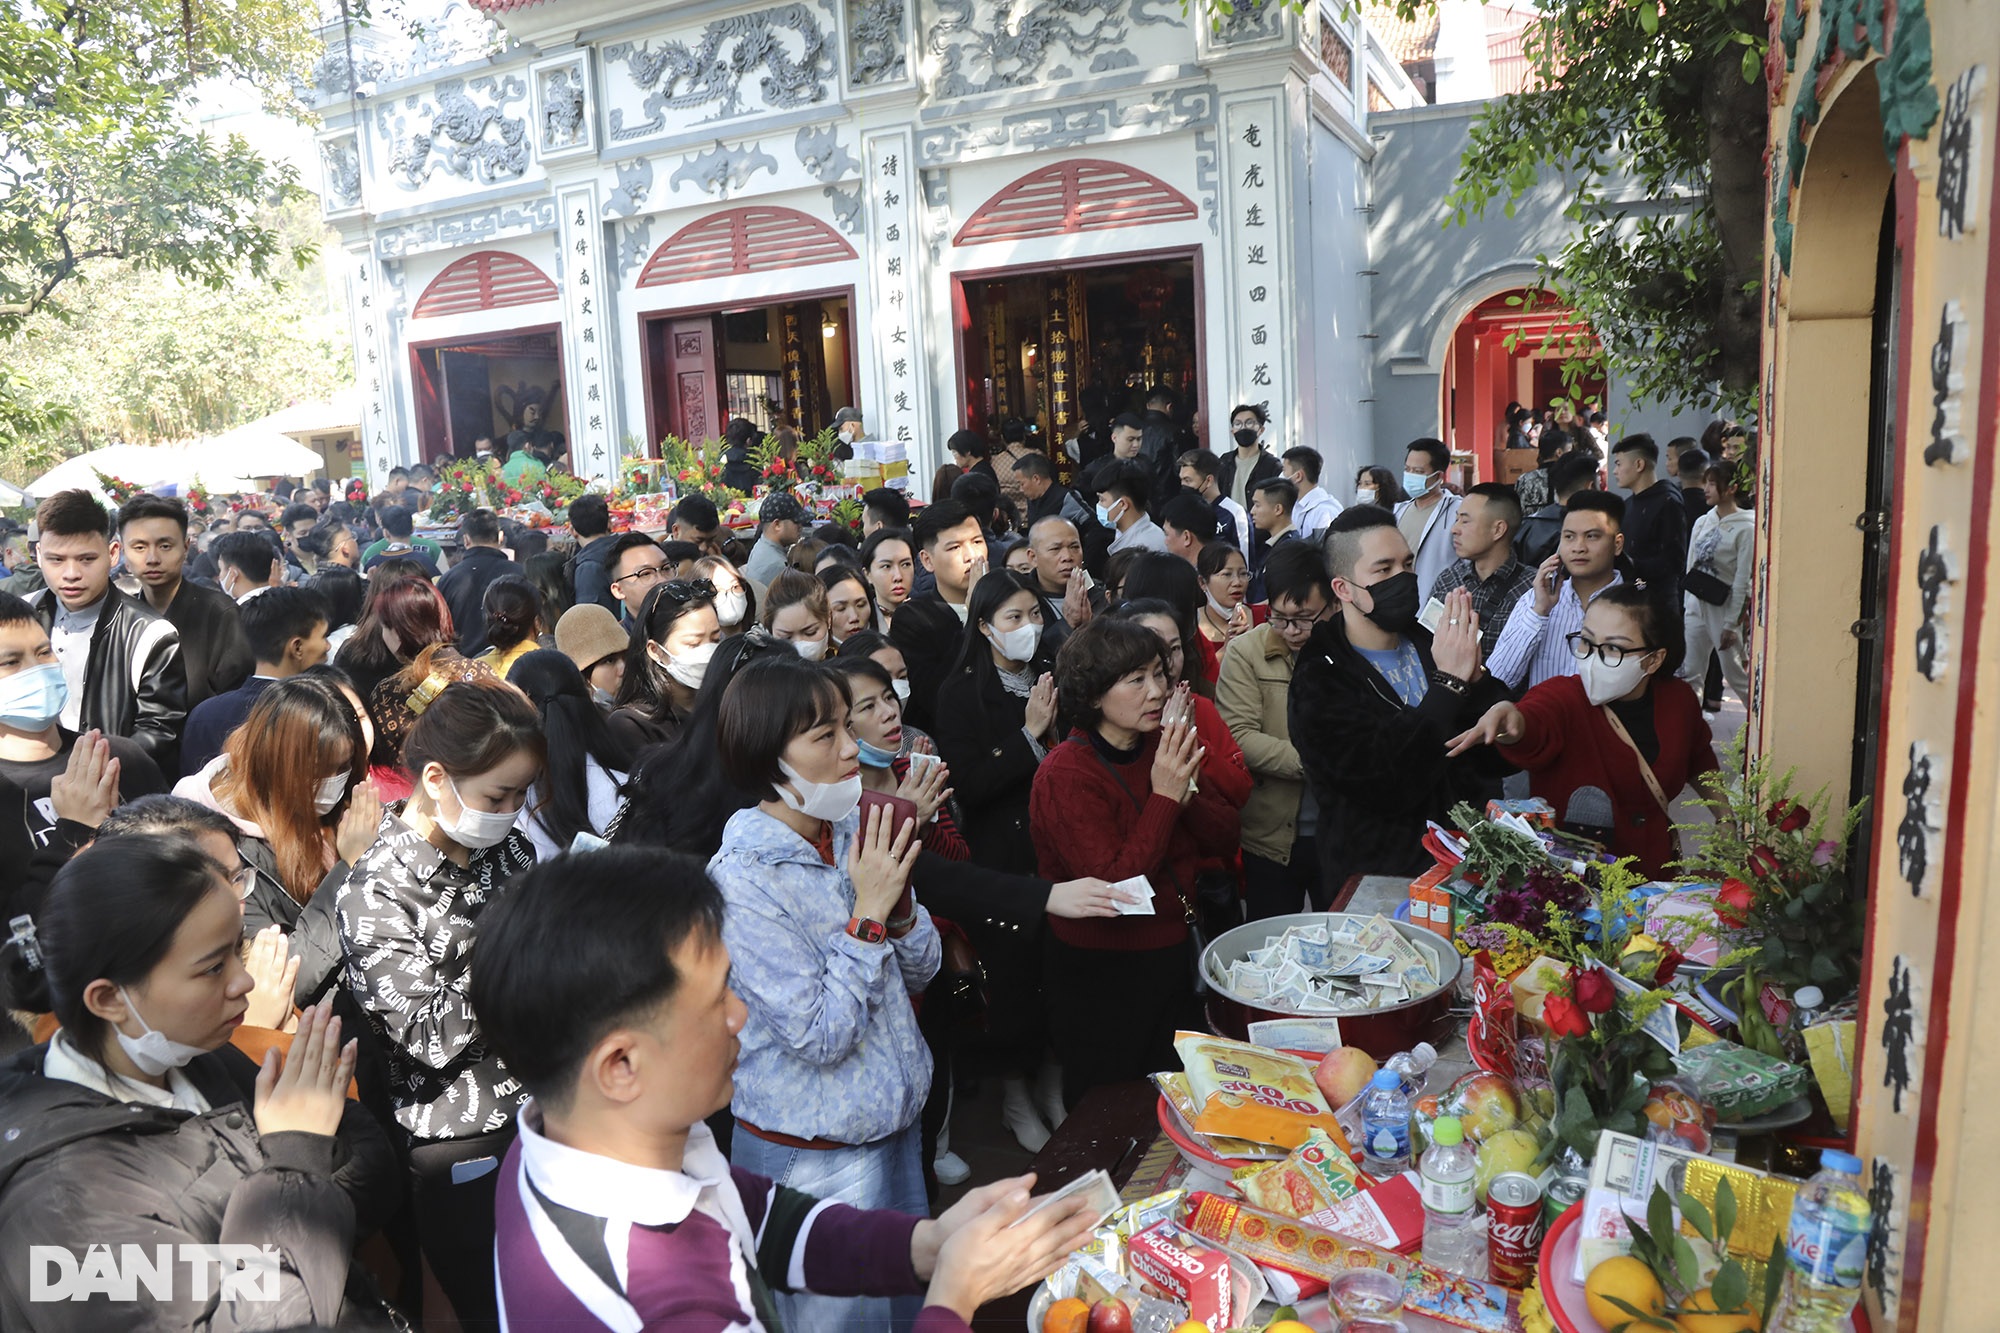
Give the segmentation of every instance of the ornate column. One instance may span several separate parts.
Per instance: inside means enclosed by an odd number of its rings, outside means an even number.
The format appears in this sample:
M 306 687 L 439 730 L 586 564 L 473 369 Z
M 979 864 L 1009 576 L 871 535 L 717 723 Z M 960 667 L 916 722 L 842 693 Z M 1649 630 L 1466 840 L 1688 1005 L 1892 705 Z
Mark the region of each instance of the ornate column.
M 557 221 L 562 271 L 560 281 L 563 314 L 562 340 L 571 455 L 578 476 L 616 482 L 621 448 L 622 417 L 615 409 L 614 347 L 608 319 L 611 290 L 606 274 L 606 233 L 600 218 L 597 182 L 590 180 L 558 191 Z
M 863 409 L 875 437 L 902 444 L 909 455 L 914 489 L 928 487 L 928 465 L 936 451 L 926 434 L 932 420 L 931 377 L 942 354 L 918 350 L 924 307 L 921 282 L 917 281 L 915 246 L 920 187 L 913 159 L 911 130 L 907 128 L 869 133 L 863 139 L 866 208 L 864 214 L 870 309 L 866 320 L 874 335 L 869 347 L 877 400 Z
M 365 239 L 360 247 L 349 250 L 346 278 L 353 342 L 356 353 L 356 378 L 361 400 L 361 437 L 370 495 L 385 487 L 390 469 L 414 459 L 414 443 L 396 406 L 395 383 L 407 377 L 407 371 L 393 365 L 391 288 L 383 271 L 383 262 L 373 256 Z
M 1293 201 L 1281 151 L 1287 122 L 1277 90 L 1231 97 L 1221 109 L 1224 140 L 1223 232 L 1229 302 L 1228 378 L 1232 401 L 1265 405 L 1288 444 L 1298 442 L 1301 423 L 1291 420 L 1294 401 L 1293 329 L 1296 311 L 1287 238 Z M 1216 403 L 1211 412 L 1226 412 L 1231 404 Z

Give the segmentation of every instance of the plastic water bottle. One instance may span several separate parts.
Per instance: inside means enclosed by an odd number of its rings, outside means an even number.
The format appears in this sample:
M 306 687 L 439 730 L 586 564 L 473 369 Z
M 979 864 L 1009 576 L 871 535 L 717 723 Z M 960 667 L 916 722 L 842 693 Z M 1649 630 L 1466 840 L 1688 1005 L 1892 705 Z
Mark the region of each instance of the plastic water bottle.
M 1429 1042 L 1420 1042 L 1408 1051 L 1395 1054 L 1386 1061 L 1384 1068 L 1395 1071 L 1401 1078 L 1403 1090 L 1406 1096 L 1412 1099 L 1422 1095 L 1428 1072 L 1438 1059 L 1438 1052 Z
M 1486 1273 L 1483 1234 L 1475 1207 L 1474 1188 L 1476 1149 L 1465 1141 L 1461 1120 L 1448 1116 L 1438 1118 L 1432 1127 L 1432 1147 L 1423 1153 L 1420 1166 L 1422 1197 L 1425 1211 L 1422 1256 L 1432 1266 L 1467 1276 L 1483 1279 Z
M 1872 1211 L 1859 1177 L 1864 1165 L 1858 1157 L 1838 1150 L 1824 1150 L 1821 1156 L 1821 1170 L 1795 1194 L 1788 1231 L 1789 1265 L 1780 1302 L 1771 1326 L 1789 1333 L 1844 1333 L 1859 1297 Z
M 1411 1105 L 1398 1072 L 1384 1067 L 1373 1075 L 1362 1102 L 1364 1170 L 1382 1180 L 1410 1168 L 1410 1139 Z
M 1821 988 L 1809 985 L 1798 988 L 1791 996 L 1792 1012 L 1782 1039 L 1788 1054 L 1800 1064 L 1807 1061 L 1806 1029 L 1821 1020 L 1827 1010 Z

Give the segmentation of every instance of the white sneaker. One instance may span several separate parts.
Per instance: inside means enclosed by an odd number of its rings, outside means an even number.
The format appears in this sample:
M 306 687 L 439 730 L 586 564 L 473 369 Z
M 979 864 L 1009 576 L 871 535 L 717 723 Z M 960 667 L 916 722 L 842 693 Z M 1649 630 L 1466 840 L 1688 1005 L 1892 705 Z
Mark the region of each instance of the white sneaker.
M 933 1163 L 936 1178 L 942 1185 L 957 1185 L 969 1179 L 971 1172 L 968 1164 L 953 1152 L 945 1151 L 938 1154 Z
M 1032 1154 L 1040 1151 L 1050 1139 L 1050 1132 L 1041 1119 L 1028 1095 L 1025 1080 L 1016 1078 L 1004 1080 L 1003 1123 L 1013 1135 L 1022 1148 Z
M 1062 1078 L 1060 1066 L 1052 1062 L 1043 1064 L 1038 1073 L 1033 1090 L 1034 1102 L 1042 1117 L 1052 1130 L 1060 1127 L 1066 1118 L 1067 1113 L 1062 1094 Z

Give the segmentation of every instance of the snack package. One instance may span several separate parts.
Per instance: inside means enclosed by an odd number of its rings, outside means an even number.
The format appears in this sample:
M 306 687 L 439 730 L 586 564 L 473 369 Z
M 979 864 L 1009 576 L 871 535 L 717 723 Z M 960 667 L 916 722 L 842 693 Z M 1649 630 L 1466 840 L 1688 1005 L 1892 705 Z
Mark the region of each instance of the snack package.
M 1265 1162 L 1281 1160 L 1286 1150 L 1275 1145 L 1221 1135 L 1204 1133 L 1195 1128 L 1194 1122 L 1199 1113 L 1185 1073 L 1159 1073 L 1152 1076 L 1152 1081 L 1178 1119 L 1179 1126 L 1192 1138 L 1218 1157 L 1244 1159 Z
M 1714 1108 L 1719 1121 L 1726 1123 L 1742 1122 L 1769 1113 L 1806 1094 L 1810 1083 L 1807 1069 L 1733 1043 L 1717 1042 L 1683 1052 L 1676 1059 L 1676 1065 L 1701 1100 Z
M 1405 1171 L 1380 1182 L 1316 1216 L 1315 1223 L 1340 1236 L 1404 1254 L 1412 1253 L 1421 1246 L 1425 1218 L 1417 1173 Z
M 1386 1266 L 1376 1260 L 1377 1255 L 1399 1266 L 1392 1271 L 1406 1271 L 1400 1259 L 1364 1242 L 1350 1241 L 1321 1228 L 1206 1191 L 1189 1194 L 1184 1207 L 1184 1228 L 1264 1267 L 1288 1274 L 1298 1282 L 1301 1296 L 1308 1298 L 1325 1290 L 1333 1275 L 1351 1266 Z M 1359 1251 L 1359 1262 L 1349 1259 L 1348 1250 Z
M 1299 1219 L 1310 1219 L 1361 1192 L 1354 1163 L 1324 1132 L 1314 1128 L 1303 1143 L 1281 1162 L 1260 1166 L 1239 1174 L 1233 1182 L 1248 1201 L 1261 1207 Z
M 1467 1044 L 1481 1068 L 1511 1075 L 1516 1071 L 1517 1025 L 1512 989 L 1501 982 L 1488 951 L 1481 950 L 1472 955 L 1474 1008 L 1468 1026 Z
M 1227 1254 L 1220 1247 L 1190 1241 L 1174 1223 L 1164 1221 L 1130 1238 L 1127 1254 L 1129 1269 L 1145 1291 L 1166 1297 L 1188 1308 L 1188 1318 L 1203 1323 L 1214 1333 L 1230 1326 L 1233 1294 L 1231 1265 Z
M 1498 820 L 1510 815 L 1515 816 L 1540 829 L 1553 831 L 1556 825 L 1556 813 L 1553 806 L 1544 798 L 1532 797 L 1515 799 L 1489 799 L 1486 804 L 1485 813 L 1489 819 Z
M 1656 1084 L 1650 1090 L 1642 1112 L 1648 1121 L 1644 1135 L 1647 1139 L 1697 1153 L 1708 1154 L 1713 1148 L 1716 1119 L 1714 1109 L 1703 1102 L 1685 1080 L 1675 1079 Z
M 1314 1065 L 1296 1057 L 1224 1038 L 1183 1031 L 1177 1034 L 1175 1046 L 1185 1065 L 1189 1094 L 1196 1112 L 1189 1122 L 1196 1132 L 1250 1140 L 1290 1149 L 1298 1147 L 1312 1129 L 1319 1128 L 1346 1153 L 1350 1146 L 1314 1078 Z

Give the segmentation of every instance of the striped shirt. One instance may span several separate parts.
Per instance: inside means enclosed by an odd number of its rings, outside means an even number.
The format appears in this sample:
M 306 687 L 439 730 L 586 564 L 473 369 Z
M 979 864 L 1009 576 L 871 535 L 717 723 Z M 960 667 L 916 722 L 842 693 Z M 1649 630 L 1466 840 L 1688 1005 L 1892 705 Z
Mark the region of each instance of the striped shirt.
M 1487 671 L 1518 692 L 1525 684 L 1530 688 L 1554 677 L 1577 674 L 1579 665 L 1567 643 L 1567 636 L 1580 629 L 1588 605 L 1579 599 L 1573 581 L 1564 579 L 1553 608 L 1546 617 L 1536 612 L 1532 591 L 1523 595 L 1513 610 L 1486 664 Z M 1608 587 L 1623 582 L 1623 575 L 1615 570 Z

